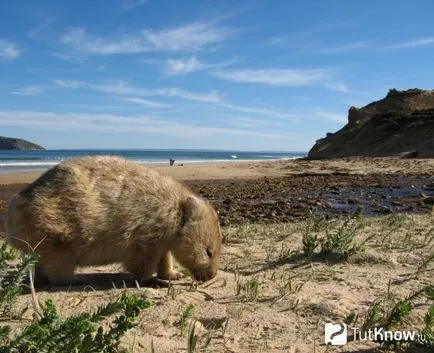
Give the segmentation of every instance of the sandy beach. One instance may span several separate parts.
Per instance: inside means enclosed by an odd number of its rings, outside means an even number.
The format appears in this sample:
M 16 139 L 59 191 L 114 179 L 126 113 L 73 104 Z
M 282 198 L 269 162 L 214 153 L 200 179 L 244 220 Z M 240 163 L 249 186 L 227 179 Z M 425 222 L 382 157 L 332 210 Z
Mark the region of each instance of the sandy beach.
M 254 178 L 263 175 L 283 175 L 284 173 L 279 173 L 275 162 L 266 161 L 258 163 L 247 162 L 215 163 L 191 163 L 193 164 L 184 163 L 182 166 L 178 165 L 170 166 L 154 164 L 147 166 L 158 170 L 163 173 L 170 175 L 180 180 L 214 179 L 239 178 Z M 0 184 L 29 183 L 33 181 L 43 173 L 42 171 L 36 171 L 34 172 L 22 172 L 6 174 L 0 174 Z
M 385 174 L 424 175 L 434 174 L 434 159 L 428 159 L 373 158 L 340 158 L 342 159 L 310 161 L 300 159 L 276 161 L 250 162 L 210 163 L 183 163 L 183 165 L 176 164 L 172 167 L 164 165 L 148 165 L 148 167 L 157 169 L 161 172 L 181 180 L 250 179 L 265 177 L 280 177 L 295 174 L 303 174 L 307 173 L 320 174 L 345 173 L 350 174 Z M 43 173 L 41 172 L 21 172 L 23 173 L 0 174 L 0 185 L 30 183 Z
M 177 323 L 190 303 L 193 309 L 187 324 L 197 325 L 199 351 L 220 352 L 295 352 L 301 353 L 322 352 L 381 352 L 379 344 L 372 342 L 352 342 L 344 347 L 324 347 L 324 322 L 340 322 L 352 312 L 359 315 L 353 327 L 360 327 L 370 305 L 379 298 L 403 298 L 416 288 L 432 283 L 432 263 L 421 267 L 432 250 L 434 185 L 434 159 L 355 158 L 325 161 L 299 160 L 227 163 L 156 167 L 160 172 L 172 175 L 212 202 L 219 211 L 225 240 L 221 270 L 213 281 L 198 285 L 188 278 L 173 282 L 172 288 L 135 288 L 118 265 L 80 269 L 78 277 L 86 284 L 67 287 L 45 286 L 37 289 L 37 296 L 41 302 L 49 298 L 54 301 L 63 316 L 91 310 L 117 297 L 125 289 L 147 297 L 153 305 L 140 314 L 136 328 L 126 335 L 123 341 L 126 347 L 135 347 L 134 352 L 185 352 L 188 339 Z M 310 221 L 309 211 L 313 208 L 331 216 L 326 232 L 336 232 L 342 223 L 333 221 L 340 216 L 352 214 L 359 205 L 364 207 L 365 216 L 362 229 L 355 231 L 356 242 L 366 242 L 363 248 L 345 260 L 303 257 L 303 234 Z M 0 214 L 4 213 L 9 197 L 25 185 L 38 177 L 40 172 L 0 175 Z M 402 329 L 421 329 L 429 301 L 421 298 Z M 19 296 L 17 311 L 29 306 L 31 294 Z M 10 325 L 18 331 L 19 325 L 12 320 Z M 23 317 L 31 319 L 31 309 Z

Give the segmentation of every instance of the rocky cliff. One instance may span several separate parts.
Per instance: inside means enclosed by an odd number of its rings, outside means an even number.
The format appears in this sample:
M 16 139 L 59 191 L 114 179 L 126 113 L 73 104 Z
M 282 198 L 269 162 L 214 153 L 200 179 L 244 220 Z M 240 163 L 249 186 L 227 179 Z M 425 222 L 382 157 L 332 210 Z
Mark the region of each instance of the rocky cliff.
M 328 133 L 326 137 L 318 140 L 308 154 L 308 159 L 318 159 L 357 156 L 385 156 L 404 155 L 414 157 L 434 157 L 434 90 L 411 89 L 403 91 L 392 89 L 384 99 L 369 104 L 362 108 L 350 107 L 348 117 L 348 124 L 335 133 Z
M 44 150 L 46 149 L 41 146 L 25 140 L 24 139 L 5 137 L 0 136 L 0 150 Z

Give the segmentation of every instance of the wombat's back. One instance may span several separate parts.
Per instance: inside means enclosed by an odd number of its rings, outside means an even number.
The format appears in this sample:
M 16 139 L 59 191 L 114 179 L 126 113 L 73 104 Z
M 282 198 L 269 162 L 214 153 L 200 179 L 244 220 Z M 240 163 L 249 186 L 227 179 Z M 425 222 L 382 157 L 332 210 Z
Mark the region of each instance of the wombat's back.
M 89 242 L 110 242 L 114 235 L 123 237 L 127 247 L 129 239 L 138 227 L 146 227 L 150 230 L 169 232 L 171 227 L 175 227 L 177 220 L 173 210 L 177 208 L 182 194 L 188 192 L 181 184 L 174 180 L 142 166 L 116 157 L 85 157 L 64 162 L 50 169 L 34 182 L 29 185 L 13 198 L 8 211 L 7 227 L 12 245 L 27 251 L 29 246 L 34 247 L 47 236 L 56 238 L 56 242 L 73 244 L 85 248 Z

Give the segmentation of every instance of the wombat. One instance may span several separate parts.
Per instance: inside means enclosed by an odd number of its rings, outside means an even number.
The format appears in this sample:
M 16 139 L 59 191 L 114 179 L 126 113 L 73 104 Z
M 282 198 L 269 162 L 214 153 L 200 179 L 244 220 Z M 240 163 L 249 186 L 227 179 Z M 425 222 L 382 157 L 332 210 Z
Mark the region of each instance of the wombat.
M 171 253 L 182 266 L 187 268 L 197 281 L 207 281 L 216 275 L 220 262 L 222 236 L 217 212 L 208 201 L 194 194 L 184 185 L 172 178 L 140 165 L 118 157 L 98 156 L 73 159 L 54 166 L 12 198 L 8 210 L 6 224 L 6 238 L 10 244 L 24 252 L 35 252 L 41 256 L 35 277 L 38 281 L 61 285 L 72 283 L 76 266 L 94 266 L 115 263 L 123 263 L 127 271 L 140 280 L 149 280 L 156 271 L 160 279 L 178 279 L 183 275 L 173 270 Z

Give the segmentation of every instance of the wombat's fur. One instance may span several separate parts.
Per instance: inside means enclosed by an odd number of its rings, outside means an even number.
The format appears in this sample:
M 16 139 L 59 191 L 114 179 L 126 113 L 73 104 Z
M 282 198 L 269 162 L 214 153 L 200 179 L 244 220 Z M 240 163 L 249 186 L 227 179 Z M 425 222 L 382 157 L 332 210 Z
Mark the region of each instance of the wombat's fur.
M 77 266 L 102 265 L 121 262 L 129 272 L 141 280 L 147 280 L 156 272 L 161 279 L 179 279 L 181 274 L 172 270 L 171 254 L 200 281 L 206 281 L 214 277 L 219 269 L 222 237 L 217 213 L 207 201 L 195 195 L 183 185 L 170 177 L 161 175 L 155 171 L 121 158 L 104 156 L 79 158 L 64 162 L 52 168 L 12 198 L 8 212 L 6 225 L 8 242 L 24 252 L 34 251 L 41 256 L 35 279 L 56 284 L 68 284 L 74 277 L 74 271 Z

